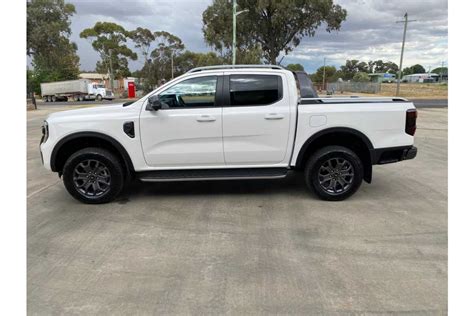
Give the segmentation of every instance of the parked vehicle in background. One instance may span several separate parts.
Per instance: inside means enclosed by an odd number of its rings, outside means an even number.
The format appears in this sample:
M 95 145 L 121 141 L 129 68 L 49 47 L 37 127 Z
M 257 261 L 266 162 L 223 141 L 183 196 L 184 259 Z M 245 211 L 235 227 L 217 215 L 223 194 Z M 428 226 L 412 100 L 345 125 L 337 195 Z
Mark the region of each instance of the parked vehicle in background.
M 113 92 L 102 84 L 97 83 L 86 79 L 80 79 L 76 80 L 62 81 L 57 82 L 41 83 L 41 94 L 44 101 L 47 102 L 66 101 L 70 99 L 74 101 L 84 101 L 93 100 L 100 101 L 103 99 L 113 100 L 114 96 Z
M 264 65 L 240 65 L 197 68 L 165 84 L 141 99 L 114 106 L 90 108 L 54 113 L 47 118 L 43 126 L 43 136 L 40 147 L 44 166 L 62 176 L 65 187 L 74 198 L 86 203 L 101 203 L 113 200 L 121 191 L 127 181 L 135 177 L 145 182 L 246 179 L 267 179 L 284 178 L 291 170 L 302 170 L 309 189 L 322 199 L 333 201 L 346 199 L 357 191 L 363 180 L 370 183 L 372 178 L 372 165 L 391 163 L 414 158 L 418 150 L 413 146 L 417 113 L 413 103 L 401 98 L 318 97 L 308 76 L 301 72 L 294 73 L 278 66 Z

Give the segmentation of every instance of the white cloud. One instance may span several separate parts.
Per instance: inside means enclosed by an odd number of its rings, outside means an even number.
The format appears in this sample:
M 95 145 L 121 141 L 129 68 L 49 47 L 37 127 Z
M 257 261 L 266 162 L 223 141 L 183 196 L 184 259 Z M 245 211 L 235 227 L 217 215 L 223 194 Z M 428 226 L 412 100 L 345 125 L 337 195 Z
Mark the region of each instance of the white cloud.
M 304 38 L 299 46 L 284 59 L 283 64 L 302 63 L 307 71 L 312 72 L 323 63 L 323 58 L 327 57 L 327 63 L 338 66 L 344 63 L 346 59 L 372 60 L 377 59 L 390 60 L 398 64 L 404 24 L 395 22 L 403 19 L 403 15 L 408 12 L 410 18 L 418 21 L 409 23 L 404 62 L 407 67 L 418 62 L 427 68 L 434 68 L 447 61 L 448 48 L 447 39 L 448 30 L 447 13 L 447 0 L 334 0 L 348 11 L 347 20 L 343 23 L 340 31 L 328 33 L 322 27 L 313 38 Z M 196 51 L 209 51 L 204 41 L 202 31 L 202 13 L 212 1 L 186 0 L 182 1 L 152 0 L 121 1 L 111 0 L 70 0 L 76 7 L 77 14 L 72 18 L 72 38 L 78 45 L 82 68 L 86 70 L 93 70 L 98 57 L 88 41 L 79 38 L 79 33 L 85 28 L 93 26 L 97 21 L 110 21 L 118 23 L 129 29 L 134 29 L 139 26 L 146 27 L 153 31 L 165 30 L 177 35 L 182 39 L 188 49 Z M 140 68 L 140 62 L 130 62 L 131 69 Z

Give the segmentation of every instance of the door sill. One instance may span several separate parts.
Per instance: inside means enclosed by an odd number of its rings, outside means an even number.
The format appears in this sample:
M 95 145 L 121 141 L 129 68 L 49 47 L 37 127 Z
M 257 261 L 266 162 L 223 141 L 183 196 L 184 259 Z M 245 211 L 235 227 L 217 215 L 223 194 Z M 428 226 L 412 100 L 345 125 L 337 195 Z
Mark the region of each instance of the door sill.
M 241 169 L 202 169 L 180 170 L 166 170 L 139 172 L 137 175 L 140 180 L 144 182 L 163 182 L 186 181 L 202 181 L 225 180 L 265 179 L 277 179 L 286 177 L 289 170 L 286 168 L 243 168 Z

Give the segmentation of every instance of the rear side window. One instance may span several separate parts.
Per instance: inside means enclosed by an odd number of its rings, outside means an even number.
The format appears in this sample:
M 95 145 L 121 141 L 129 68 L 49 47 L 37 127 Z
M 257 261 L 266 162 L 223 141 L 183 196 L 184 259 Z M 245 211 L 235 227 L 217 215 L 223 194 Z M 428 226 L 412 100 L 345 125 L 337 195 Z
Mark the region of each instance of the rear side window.
M 280 76 L 272 75 L 230 75 L 230 106 L 255 106 L 268 105 L 278 101 L 282 98 L 282 84 Z

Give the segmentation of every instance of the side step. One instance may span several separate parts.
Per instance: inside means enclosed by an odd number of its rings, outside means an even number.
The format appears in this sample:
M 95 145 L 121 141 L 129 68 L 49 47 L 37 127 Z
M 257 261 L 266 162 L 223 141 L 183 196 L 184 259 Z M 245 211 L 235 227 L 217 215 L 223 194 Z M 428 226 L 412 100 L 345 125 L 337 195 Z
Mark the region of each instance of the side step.
M 170 170 L 150 171 L 137 173 L 138 178 L 142 181 L 147 182 L 165 182 L 180 181 L 213 180 L 231 180 L 254 179 L 273 179 L 284 178 L 288 173 L 288 168 L 244 168 L 242 169 L 203 169 L 181 170 Z

